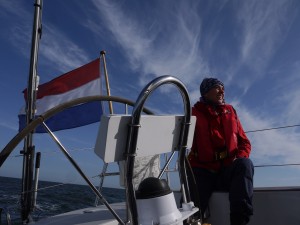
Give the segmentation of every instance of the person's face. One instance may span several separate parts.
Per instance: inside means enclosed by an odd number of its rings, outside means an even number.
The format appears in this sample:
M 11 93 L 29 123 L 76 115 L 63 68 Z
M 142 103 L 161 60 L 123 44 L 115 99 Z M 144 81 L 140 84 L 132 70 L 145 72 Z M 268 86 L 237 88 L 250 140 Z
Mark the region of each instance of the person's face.
M 218 104 L 223 104 L 224 102 L 224 98 L 225 94 L 224 87 L 219 85 L 216 85 L 216 86 L 210 89 L 204 96 L 207 100 L 213 103 Z

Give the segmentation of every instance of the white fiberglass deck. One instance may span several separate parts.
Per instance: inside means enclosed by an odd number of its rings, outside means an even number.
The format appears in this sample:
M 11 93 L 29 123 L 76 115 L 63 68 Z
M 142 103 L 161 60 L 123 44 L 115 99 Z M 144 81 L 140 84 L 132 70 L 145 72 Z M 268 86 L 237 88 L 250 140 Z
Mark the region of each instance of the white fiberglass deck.
M 292 225 L 300 225 L 300 215 L 299 211 L 300 201 L 300 187 L 282 187 L 278 188 L 272 187 L 274 188 L 255 188 L 254 193 L 253 201 L 254 209 L 254 214 L 250 221 L 249 225 L 281 225 L 285 224 Z M 209 222 L 213 225 L 230 225 L 229 218 L 229 208 L 228 193 L 217 192 L 213 194 L 210 203 L 210 212 L 211 216 Z
M 47 218 L 43 219 L 33 224 L 40 225 L 75 225 L 73 224 L 82 225 L 118 225 L 118 222 L 104 205 L 82 209 L 81 209 L 54 216 Z M 126 220 L 126 213 L 125 202 L 121 203 L 115 203 L 110 205 L 116 212 L 120 217 L 121 219 Z
M 254 201 L 254 215 L 248 225 L 280 225 L 284 224 L 293 225 L 300 225 L 300 219 L 299 207 L 300 203 L 300 187 L 295 187 L 291 188 L 259 188 L 255 189 L 253 201 Z M 103 205 L 98 207 L 92 207 L 74 211 L 47 218 L 35 223 L 35 225 L 69 225 L 73 224 L 80 225 L 116 225 L 119 223 Z M 229 210 L 228 193 L 217 192 L 213 194 L 210 204 L 210 212 L 211 216 L 209 222 L 213 225 L 229 225 Z M 122 219 L 126 219 L 125 203 L 115 203 L 111 205 Z M 179 201 L 180 195 L 175 194 L 178 203 Z

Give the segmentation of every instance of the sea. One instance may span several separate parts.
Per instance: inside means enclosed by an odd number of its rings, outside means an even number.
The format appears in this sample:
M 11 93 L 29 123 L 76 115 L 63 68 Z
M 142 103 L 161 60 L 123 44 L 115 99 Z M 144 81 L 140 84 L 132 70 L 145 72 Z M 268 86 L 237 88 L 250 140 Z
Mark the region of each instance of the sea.
M 39 181 L 38 191 L 36 204 L 36 208 L 32 215 L 33 220 L 38 220 L 42 218 L 86 207 L 94 206 L 96 197 L 92 190 L 87 185 L 66 184 L 44 181 Z M 2 209 L 0 224 L 7 224 L 6 219 L 6 212 L 8 212 L 11 218 L 12 225 L 20 225 L 22 224 L 20 208 L 21 179 L 0 176 L 0 209 Z M 110 203 L 120 202 L 125 200 L 125 190 L 123 189 L 109 188 L 103 187 L 101 192 L 105 199 Z

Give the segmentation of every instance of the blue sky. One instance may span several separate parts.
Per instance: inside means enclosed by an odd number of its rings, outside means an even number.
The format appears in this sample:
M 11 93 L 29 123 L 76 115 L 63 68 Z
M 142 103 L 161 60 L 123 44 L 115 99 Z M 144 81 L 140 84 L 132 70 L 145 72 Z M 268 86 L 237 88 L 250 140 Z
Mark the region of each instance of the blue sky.
M 299 124 L 300 66 L 300 2 L 296 0 L 218 0 L 214 1 L 200 0 L 183 1 L 163 0 L 142 1 L 126 0 L 72 1 L 44 0 L 43 17 L 43 32 L 39 50 L 38 73 L 42 84 L 61 74 L 80 66 L 98 57 L 101 50 L 105 50 L 112 95 L 135 100 L 143 87 L 154 78 L 162 75 L 171 74 L 182 80 L 187 87 L 193 104 L 199 99 L 199 85 L 204 77 L 212 76 L 217 77 L 225 83 L 226 101 L 234 105 L 246 131 Z M 1 55 L 0 69 L 2 81 L 0 85 L 2 108 L 0 112 L 0 145 L 2 149 L 18 131 L 18 114 L 24 102 L 21 91 L 27 86 L 34 6 L 34 1 L 4 1 L 0 2 L 0 15 L 1 31 L 0 35 Z M 300 128 L 294 128 L 248 133 L 253 148 L 251 157 L 255 165 L 300 163 Z M 102 167 L 102 162 L 93 152 L 99 123 L 81 128 L 57 133 L 84 171 L 91 177 L 97 174 Z M 48 136 L 42 134 L 34 136 L 37 150 L 42 152 L 41 179 L 72 183 L 82 183 L 81 179 L 52 142 Z M 299 185 L 300 166 L 256 168 L 255 179 L 255 186 L 274 186 Z M 154 92 L 146 106 L 159 114 L 181 113 L 183 109 L 181 98 L 174 87 L 167 86 Z M 21 177 L 22 158 L 17 156 L 22 147 L 21 143 L 0 169 L 0 176 Z M 108 184 L 115 184 L 115 180 L 109 179 Z

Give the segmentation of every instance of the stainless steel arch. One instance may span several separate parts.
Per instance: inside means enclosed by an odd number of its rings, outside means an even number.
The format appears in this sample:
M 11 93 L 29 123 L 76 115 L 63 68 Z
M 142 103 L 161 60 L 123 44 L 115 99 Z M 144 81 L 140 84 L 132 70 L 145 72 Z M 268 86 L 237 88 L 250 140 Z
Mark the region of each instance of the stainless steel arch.
M 141 114 L 146 100 L 153 91 L 162 85 L 167 84 L 172 84 L 176 86 L 179 90 L 183 100 L 184 106 L 184 120 L 182 126 L 180 138 L 179 161 L 179 170 L 180 180 L 183 188 L 184 199 L 189 202 L 190 198 L 186 175 L 185 172 L 185 159 L 184 161 L 187 146 L 187 142 L 188 134 L 191 118 L 191 106 L 189 97 L 188 92 L 184 84 L 178 79 L 169 75 L 165 75 L 167 76 L 162 76 L 155 79 L 151 82 L 143 89 L 138 98 L 132 112 L 132 118 L 129 130 L 127 141 L 126 155 L 127 167 L 126 185 L 127 195 L 127 201 L 129 205 L 130 215 L 129 215 L 133 225 L 138 225 L 138 218 L 136 202 L 135 198 L 135 194 L 132 182 L 134 165 L 140 122 Z

